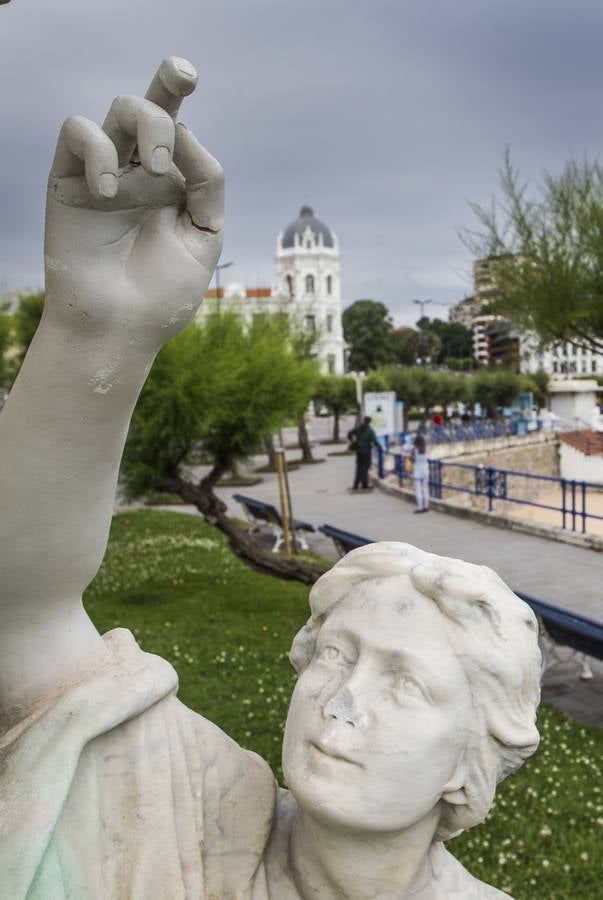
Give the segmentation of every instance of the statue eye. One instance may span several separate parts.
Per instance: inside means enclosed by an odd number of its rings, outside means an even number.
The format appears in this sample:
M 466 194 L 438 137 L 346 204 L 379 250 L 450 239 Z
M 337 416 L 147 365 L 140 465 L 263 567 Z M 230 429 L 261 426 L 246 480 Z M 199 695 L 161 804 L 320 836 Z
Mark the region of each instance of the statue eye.
M 406 697 L 411 697 L 424 698 L 425 694 L 420 684 L 413 676 L 406 673 L 395 672 L 393 680 L 393 689 L 397 696 Z
M 339 666 L 343 666 L 349 664 L 349 661 L 345 653 L 337 645 L 328 644 L 318 648 L 318 651 L 316 655 L 318 659 L 325 663 L 334 664 Z

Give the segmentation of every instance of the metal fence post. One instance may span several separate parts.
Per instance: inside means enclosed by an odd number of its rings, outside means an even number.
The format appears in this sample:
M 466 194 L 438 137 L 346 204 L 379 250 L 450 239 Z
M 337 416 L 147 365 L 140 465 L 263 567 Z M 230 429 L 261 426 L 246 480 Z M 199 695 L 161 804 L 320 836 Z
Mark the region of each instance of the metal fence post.
M 587 515 L 586 510 L 586 484 L 584 481 L 581 483 L 582 513 L 581 511 L 582 521 L 582 533 L 584 534 L 586 531 L 586 519 Z
M 384 460 L 385 454 L 383 449 L 380 445 L 378 448 L 378 475 L 379 479 L 383 480 L 385 475 L 384 464 Z
M 429 472 L 429 480 L 428 482 L 430 495 L 435 499 L 442 499 L 442 462 L 439 460 L 428 460 Z
M 576 481 L 572 479 L 571 483 L 572 505 L 572 531 L 575 532 L 576 528 Z
M 561 478 L 562 503 L 562 510 L 561 508 L 562 516 L 562 528 L 565 529 L 566 527 L 566 494 L 567 484 L 566 479 Z
M 394 465 L 394 473 L 398 480 L 398 484 L 401 485 L 400 472 L 400 453 L 393 453 Z
M 493 507 L 494 489 L 494 468 L 489 466 L 487 469 L 487 487 L 488 507 L 488 511 L 492 511 Z

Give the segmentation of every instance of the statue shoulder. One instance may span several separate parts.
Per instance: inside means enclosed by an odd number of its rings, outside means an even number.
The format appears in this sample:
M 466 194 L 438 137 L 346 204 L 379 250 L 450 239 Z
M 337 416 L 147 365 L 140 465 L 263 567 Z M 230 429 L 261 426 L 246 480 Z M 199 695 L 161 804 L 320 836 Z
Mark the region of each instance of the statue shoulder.
M 221 785 L 223 790 L 236 791 L 242 795 L 249 793 L 269 803 L 271 814 L 275 804 L 276 782 L 273 774 L 267 763 L 257 753 L 243 748 L 214 723 L 187 707 L 174 697 L 175 711 L 181 721 L 181 728 L 189 731 L 194 737 L 195 744 L 204 761 L 204 767 L 209 768 L 213 766 L 219 771 Z
M 432 864 L 441 896 L 447 900 L 514 900 L 508 894 L 476 878 L 441 844 L 436 844 L 431 855 Z

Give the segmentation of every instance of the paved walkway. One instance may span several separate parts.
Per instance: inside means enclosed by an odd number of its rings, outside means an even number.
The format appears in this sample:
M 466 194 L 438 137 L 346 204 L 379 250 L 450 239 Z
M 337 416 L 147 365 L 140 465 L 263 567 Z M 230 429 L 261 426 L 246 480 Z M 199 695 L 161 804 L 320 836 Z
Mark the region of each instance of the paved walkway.
M 432 511 L 425 515 L 414 515 L 412 503 L 385 494 L 377 489 L 369 492 L 349 492 L 355 460 L 350 456 L 326 456 L 326 451 L 340 448 L 319 446 L 315 455 L 325 456 L 326 461 L 321 464 L 301 467 L 289 475 L 294 515 L 318 525 L 328 523 L 376 540 L 397 540 L 412 543 L 428 551 L 490 566 L 514 589 L 603 622 L 603 554 L 596 551 L 494 527 Z M 241 517 L 241 506 L 231 499 L 234 493 L 242 493 L 278 505 L 278 491 L 275 475 L 263 475 L 264 482 L 249 488 L 222 489 L 219 493 L 228 504 L 231 513 Z M 320 553 L 335 559 L 332 542 L 321 535 L 313 539 L 313 547 Z M 300 453 L 287 450 L 288 459 L 294 459 Z

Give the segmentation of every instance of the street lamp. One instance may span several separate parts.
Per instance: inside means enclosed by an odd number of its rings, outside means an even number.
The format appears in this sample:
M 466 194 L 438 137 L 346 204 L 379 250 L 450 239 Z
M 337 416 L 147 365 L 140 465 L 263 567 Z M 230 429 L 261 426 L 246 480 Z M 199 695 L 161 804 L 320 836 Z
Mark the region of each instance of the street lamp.
M 350 371 L 349 374 L 354 379 L 356 388 L 356 397 L 359 409 L 359 416 L 362 417 L 363 407 L 363 382 L 366 376 L 365 371 Z
M 424 311 L 424 307 L 428 304 L 434 302 L 432 299 L 420 300 L 416 299 L 412 301 L 419 305 L 421 310 L 420 320 L 420 340 L 419 344 L 420 360 L 420 365 L 424 364 L 423 352 L 424 346 L 424 320 L 425 316 Z
M 215 267 L 216 285 L 216 294 L 218 301 L 220 298 L 220 272 L 221 270 L 232 266 L 235 263 L 231 261 L 226 263 L 220 264 Z

